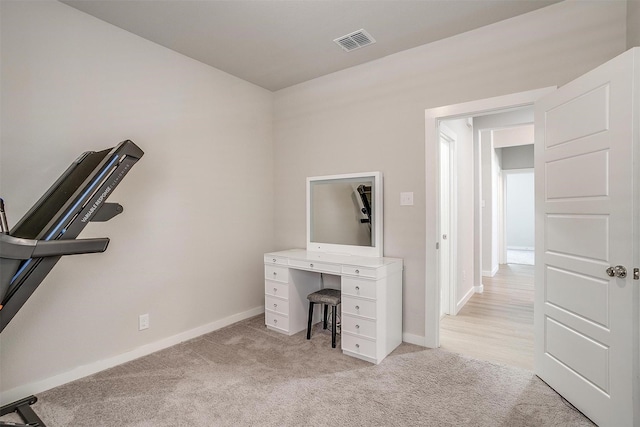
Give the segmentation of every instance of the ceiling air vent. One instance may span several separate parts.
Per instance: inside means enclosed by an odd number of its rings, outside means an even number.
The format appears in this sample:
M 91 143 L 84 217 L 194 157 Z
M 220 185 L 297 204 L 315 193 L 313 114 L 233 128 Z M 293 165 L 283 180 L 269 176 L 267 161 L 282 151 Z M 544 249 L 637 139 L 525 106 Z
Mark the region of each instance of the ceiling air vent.
M 363 29 L 359 30 L 351 33 L 341 37 L 334 39 L 334 41 L 346 51 L 351 51 L 375 43 L 375 39 L 368 33 Z

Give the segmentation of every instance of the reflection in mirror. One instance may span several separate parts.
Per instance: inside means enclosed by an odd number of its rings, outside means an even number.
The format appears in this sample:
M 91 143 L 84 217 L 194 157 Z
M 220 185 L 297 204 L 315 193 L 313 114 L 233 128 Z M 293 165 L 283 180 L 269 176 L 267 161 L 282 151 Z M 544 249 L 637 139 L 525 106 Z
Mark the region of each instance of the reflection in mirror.
M 381 189 L 381 175 L 378 171 L 370 173 L 341 175 L 307 178 L 307 202 L 308 250 L 345 253 L 356 255 L 382 256 L 382 229 L 381 206 L 382 200 Z
M 370 180 L 362 180 L 358 179 L 350 180 L 316 181 L 311 184 L 311 207 L 312 213 L 311 238 L 314 242 L 364 246 L 372 246 L 371 213 L 371 191 L 374 184 L 372 176 Z

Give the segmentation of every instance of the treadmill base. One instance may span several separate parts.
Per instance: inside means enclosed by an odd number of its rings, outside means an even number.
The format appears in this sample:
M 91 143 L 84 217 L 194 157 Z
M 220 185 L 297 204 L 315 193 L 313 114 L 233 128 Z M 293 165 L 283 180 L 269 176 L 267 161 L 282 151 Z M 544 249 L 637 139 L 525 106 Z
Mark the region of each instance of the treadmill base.
M 46 427 L 44 423 L 30 407 L 37 402 L 37 398 L 34 396 L 30 396 L 20 400 L 1 407 L 0 408 L 0 416 L 2 416 L 15 412 L 21 417 L 25 424 L 21 424 L 5 422 L 0 421 L 0 426 L 25 427 Z

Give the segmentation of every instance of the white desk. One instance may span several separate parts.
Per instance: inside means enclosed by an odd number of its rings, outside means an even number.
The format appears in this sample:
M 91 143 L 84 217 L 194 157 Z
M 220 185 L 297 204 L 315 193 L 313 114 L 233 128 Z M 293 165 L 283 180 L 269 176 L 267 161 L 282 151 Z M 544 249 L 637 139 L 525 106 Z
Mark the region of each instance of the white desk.
M 329 254 L 298 249 L 265 254 L 265 324 L 269 329 L 291 335 L 307 329 L 308 304 L 307 295 L 321 288 L 320 272 L 340 276 L 341 290 L 341 342 L 343 353 L 374 363 L 379 363 L 402 342 L 402 259 L 366 257 Z

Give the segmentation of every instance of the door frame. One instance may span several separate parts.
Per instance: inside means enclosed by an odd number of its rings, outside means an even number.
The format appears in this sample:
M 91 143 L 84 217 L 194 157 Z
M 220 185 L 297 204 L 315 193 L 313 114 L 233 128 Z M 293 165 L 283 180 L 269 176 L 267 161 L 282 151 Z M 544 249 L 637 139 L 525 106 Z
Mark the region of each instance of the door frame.
M 441 120 L 455 119 L 472 116 L 479 116 L 493 113 L 503 110 L 531 105 L 541 97 L 555 90 L 556 86 L 544 88 L 495 97 L 429 109 L 425 110 L 425 217 L 426 221 L 425 232 L 426 241 L 425 262 L 425 329 L 424 346 L 431 348 L 436 348 L 440 346 L 440 297 L 439 274 L 440 252 L 436 245 L 439 241 L 440 220 L 439 181 L 439 162 L 440 156 L 439 143 L 440 135 L 439 126 Z M 481 201 L 478 196 L 475 201 L 475 209 L 481 216 Z M 481 235 L 479 241 L 474 244 L 476 253 L 482 249 Z M 480 179 L 479 171 L 475 170 L 475 179 Z M 481 233 L 481 229 L 476 228 L 475 233 Z M 475 266 L 473 270 L 478 270 L 482 266 Z M 477 218 L 474 223 L 479 224 Z
M 447 307 L 444 314 L 456 315 L 457 287 L 457 258 L 455 255 L 457 252 L 457 224 L 458 220 L 457 209 L 457 135 L 448 127 L 444 124 L 440 122 L 439 129 L 439 143 L 441 139 L 447 140 L 449 147 L 449 208 L 448 212 L 449 216 L 449 232 L 448 236 L 449 244 L 449 254 L 443 254 L 440 250 L 439 267 L 442 260 L 442 255 L 449 257 L 449 282 L 447 287 L 443 286 L 441 271 L 438 271 L 439 284 L 440 292 L 445 288 L 446 295 Z M 441 183 L 439 179 L 438 188 L 438 193 L 439 209 L 443 208 L 440 204 L 441 198 Z M 438 219 L 438 235 L 442 237 L 441 223 L 439 214 Z M 438 168 L 441 172 L 442 164 L 442 159 L 439 157 Z M 439 150 L 439 156 L 442 154 Z

